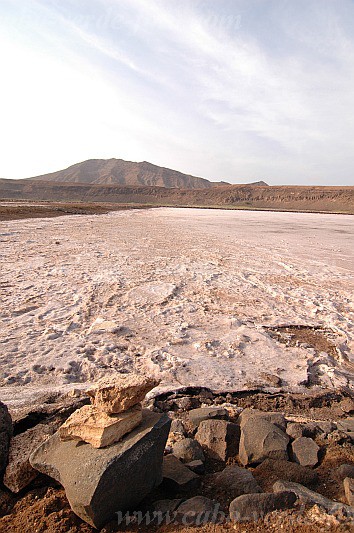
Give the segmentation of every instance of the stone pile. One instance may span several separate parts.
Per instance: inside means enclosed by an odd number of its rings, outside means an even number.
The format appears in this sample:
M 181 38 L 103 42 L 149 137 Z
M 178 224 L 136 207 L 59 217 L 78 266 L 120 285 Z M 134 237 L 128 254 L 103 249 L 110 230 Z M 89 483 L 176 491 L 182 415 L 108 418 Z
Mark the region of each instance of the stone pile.
M 91 405 L 86 405 L 74 412 L 59 429 L 59 436 L 62 441 L 77 440 L 86 442 L 97 448 L 103 448 L 121 440 L 125 435 L 129 433 L 142 422 L 142 407 L 141 402 L 147 393 L 159 383 L 155 380 L 134 374 L 128 374 L 114 380 L 107 378 L 102 379 L 91 389 L 86 392 L 91 398 Z
M 157 385 L 156 380 L 136 375 L 119 375 L 118 377 L 99 381 L 95 387 L 88 391 L 91 401 L 91 405 L 84 406 L 72 414 L 56 433 L 40 446 L 29 458 L 33 468 L 52 477 L 62 484 L 73 511 L 80 517 L 94 527 L 99 528 L 112 519 L 116 513 L 134 507 L 162 481 L 162 460 L 171 422 L 168 417 L 142 408 L 141 403 L 147 392 Z

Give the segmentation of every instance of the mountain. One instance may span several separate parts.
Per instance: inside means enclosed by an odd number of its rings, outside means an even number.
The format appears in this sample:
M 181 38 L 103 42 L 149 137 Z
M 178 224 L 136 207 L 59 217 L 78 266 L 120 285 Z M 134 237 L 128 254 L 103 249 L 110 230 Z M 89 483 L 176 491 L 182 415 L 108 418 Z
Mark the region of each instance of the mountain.
M 226 183 L 213 183 L 206 179 L 186 174 L 146 162 L 131 162 L 118 159 L 91 159 L 89 160 L 75 164 L 63 170 L 35 177 L 28 179 L 35 180 L 68 183 L 79 183 L 97 185 L 117 185 L 140 186 L 158 186 L 168 188 L 193 189 L 205 189 L 213 187 L 217 185 L 226 185 Z

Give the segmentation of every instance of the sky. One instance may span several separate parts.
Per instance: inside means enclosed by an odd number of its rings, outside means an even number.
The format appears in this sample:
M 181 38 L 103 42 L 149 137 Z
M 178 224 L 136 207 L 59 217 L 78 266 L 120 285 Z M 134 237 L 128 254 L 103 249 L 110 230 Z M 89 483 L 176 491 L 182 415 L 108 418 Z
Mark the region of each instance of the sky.
M 243 183 L 262 179 L 272 184 L 354 185 L 354 0 L 0 0 L 0 178 L 24 178 L 58 170 L 90 158 L 116 158 L 134 161 L 145 161 L 216 181 Z

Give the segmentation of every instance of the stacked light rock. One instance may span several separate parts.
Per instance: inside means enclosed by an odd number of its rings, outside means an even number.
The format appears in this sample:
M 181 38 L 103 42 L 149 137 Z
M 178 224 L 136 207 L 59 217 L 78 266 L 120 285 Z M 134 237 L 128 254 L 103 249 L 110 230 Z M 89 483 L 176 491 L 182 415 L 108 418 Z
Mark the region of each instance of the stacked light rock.
M 103 448 L 121 440 L 127 434 L 137 427 L 142 421 L 142 407 L 141 403 L 147 393 L 159 384 L 157 380 L 142 375 L 132 374 L 100 379 L 93 388 L 88 390 L 87 394 L 91 397 L 91 404 L 84 406 L 73 413 L 59 429 L 59 436 L 62 441 L 75 440 L 87 442 L 95 448 Z

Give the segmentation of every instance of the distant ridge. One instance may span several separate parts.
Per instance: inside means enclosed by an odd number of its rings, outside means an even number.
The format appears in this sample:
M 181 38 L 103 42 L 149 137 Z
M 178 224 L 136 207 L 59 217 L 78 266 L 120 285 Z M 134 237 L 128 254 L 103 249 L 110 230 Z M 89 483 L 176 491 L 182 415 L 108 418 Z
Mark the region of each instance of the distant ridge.
M 120 204 L 134 204 L 154 206 L 167 206 L 214 207 L 244 209 L 254 209 L 343 213 L 354 214 L 354 187 L 296 186 L 229 185 L 209 187 L 202 189 L 187 189 L 150 186 L 104 185 L 22 179 L 24 180 L 13 180 L 0 179 L 0 198 L 10 200 L 24 200 L 66 202 L 90 202 Z

